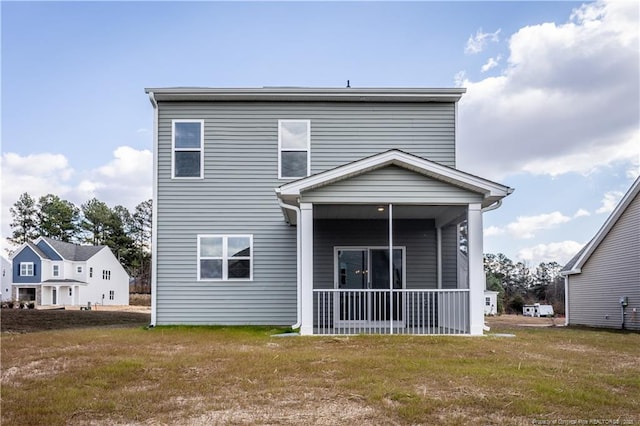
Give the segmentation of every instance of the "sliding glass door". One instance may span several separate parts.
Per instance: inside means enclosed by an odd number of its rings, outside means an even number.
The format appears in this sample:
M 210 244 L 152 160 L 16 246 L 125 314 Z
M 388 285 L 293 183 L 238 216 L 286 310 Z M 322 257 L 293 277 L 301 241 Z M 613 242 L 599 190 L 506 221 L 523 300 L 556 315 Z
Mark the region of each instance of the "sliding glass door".
M 343 290 L 337 294 L 334 307 L 334 318 L 338 323 L 358 325 L 378 325 L 382 322 L 387 322 L 393 318 L 394 322 L 403 322 L 403 298 L 401 292 L 391 294 L 390 289 L 398 290 L 404 288 L 404 248 L 394 248 L 392 264 L 393 268 L 390 277 L 389 264 L 389 249 L 379 247 L 353 248 L 335 248 L 336 281 L 336 288 Z

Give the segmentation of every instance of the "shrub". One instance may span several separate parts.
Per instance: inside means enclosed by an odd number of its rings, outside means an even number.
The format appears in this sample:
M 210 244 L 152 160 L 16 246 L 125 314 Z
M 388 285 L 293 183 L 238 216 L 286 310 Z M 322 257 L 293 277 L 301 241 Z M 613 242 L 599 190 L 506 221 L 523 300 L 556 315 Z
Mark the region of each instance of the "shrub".
M 508 307 L 512 314 L 513 313 L 518 314 L 522 314 L 522 310 L 525 303 L 523 298 L 521 295 L 517 294 L 511 298 L 508 303 Z

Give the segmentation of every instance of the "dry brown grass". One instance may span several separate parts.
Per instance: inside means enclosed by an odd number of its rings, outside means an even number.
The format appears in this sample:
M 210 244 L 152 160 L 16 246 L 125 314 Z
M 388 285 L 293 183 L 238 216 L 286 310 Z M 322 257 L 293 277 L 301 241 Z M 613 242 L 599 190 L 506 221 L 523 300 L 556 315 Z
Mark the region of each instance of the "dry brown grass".
M 413 336 L 305 337 L 275 338 L 270 335 L 281 330 L 262 328 L 188 327 L 79 329 L 2 335 L 2 424 L 143 425 L 173 424 L 190 425 L 229 424 L 532 424 L 534 419 L 559 420 L 619 420 L 640 423 L 640 364 L 638 360 L 640 334 L 563 328 L 519 328 L 495 325 L 491 332 L 516 333 L 514 338 L 421 337 Z
M 151 296 L 150 294 L 146 294 L 132 293 L 134 294 L 130 294 L 129 300 L 129 304 L 135 306 L 151 306 Z

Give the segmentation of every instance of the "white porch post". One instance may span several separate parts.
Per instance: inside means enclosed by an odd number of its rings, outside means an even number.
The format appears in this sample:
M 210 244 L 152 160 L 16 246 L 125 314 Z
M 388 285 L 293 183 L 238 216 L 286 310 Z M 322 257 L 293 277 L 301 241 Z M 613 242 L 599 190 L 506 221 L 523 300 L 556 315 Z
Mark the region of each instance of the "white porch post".
M 61 295 L 60 294 L 60 286 L 55 286 L 56 294 L 55 302 L 54 305 L 58 305 L 61 303 L 59 303 Z
M 388 211 L 389 221 L 388 227 L 389 237 L 389 279 L 390 301 L 390 316 L 389 320 L 390 330 L 390 334 L 394 334 L 393 324 L 394 312 L 393 275 L 393 258 L 394 260 L 393 251 L 393 204 L 390 203 L 388 206 L 389 213 Z
M 482 335 L 484 326 L 483 301 L 485 277 L 483 263 L 483 229 L 481 203 L 469 204 L 468 211 L 468 250 L 469 272 L 469 303 L 470 335 Z
M 313 204 L 309 203 L 300 203 L 300 219 L 298 224 L 301 228 L 301 243 L 302 247 L 301 252 L 301 281 L 301 309 L 302 311 L 300 333 L 302 335 L 313 335 Z
M 442 290 L 442 230 L 441 226 L 436 226 L 437 247 L 436 249 L 437 253 L 437 288 Z

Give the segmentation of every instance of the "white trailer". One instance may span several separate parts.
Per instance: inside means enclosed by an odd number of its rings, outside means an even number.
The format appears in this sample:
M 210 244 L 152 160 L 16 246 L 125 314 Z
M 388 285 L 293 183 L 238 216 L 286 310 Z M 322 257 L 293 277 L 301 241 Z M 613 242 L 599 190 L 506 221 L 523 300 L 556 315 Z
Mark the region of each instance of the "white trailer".
M 552 305 L 543 305 L 536 303 L 532 305 L 523 305 L 523 316 L 540 317 L 550 317 L 554 315 L 554 313 Z

